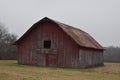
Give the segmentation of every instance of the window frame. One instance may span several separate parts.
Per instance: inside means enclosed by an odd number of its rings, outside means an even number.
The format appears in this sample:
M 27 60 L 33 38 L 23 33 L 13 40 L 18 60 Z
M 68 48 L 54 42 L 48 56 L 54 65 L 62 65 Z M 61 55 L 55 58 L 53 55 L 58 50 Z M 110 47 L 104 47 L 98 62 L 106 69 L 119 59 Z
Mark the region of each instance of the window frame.
M 43 44 L 44 43 L 44 44 L 43 47 L 44 45 L 44 49 L 51 49 L 51 40 L 44 40 Z

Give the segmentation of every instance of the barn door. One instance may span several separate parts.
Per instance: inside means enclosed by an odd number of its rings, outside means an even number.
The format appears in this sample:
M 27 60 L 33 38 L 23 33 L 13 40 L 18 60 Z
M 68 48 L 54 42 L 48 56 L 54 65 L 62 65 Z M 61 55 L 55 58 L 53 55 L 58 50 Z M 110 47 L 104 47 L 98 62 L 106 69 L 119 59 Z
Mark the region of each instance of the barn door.
M 58 63 L 57 58 L 57 54 L 47 54 L 46 57 L 46 65 L 49 66 L 57 66 Z

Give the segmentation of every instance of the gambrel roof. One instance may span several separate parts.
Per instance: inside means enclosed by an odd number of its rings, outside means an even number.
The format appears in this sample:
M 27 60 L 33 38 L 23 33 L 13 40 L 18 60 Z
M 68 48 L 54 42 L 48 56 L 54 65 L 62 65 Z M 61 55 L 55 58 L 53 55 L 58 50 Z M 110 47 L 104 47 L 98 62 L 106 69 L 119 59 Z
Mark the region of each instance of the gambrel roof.
M 30 33 L 35 27 L 36 29 L 37 24 L 44 22 L 48 22 L 48 21 L 52 22 L 56 24 L 69 36 L 81 47 L 90 48 L 94 49 L 103 50 L 104 48 L 92 37 L 87 33 L 84 31 L 82 31 L 82 30 L 71 26 L 57 21 L 46 17 L 42 19 L 33 25 L 27 32 L 14 43 L 16 45 L 18 45 L 25 36 L 26 35 Z

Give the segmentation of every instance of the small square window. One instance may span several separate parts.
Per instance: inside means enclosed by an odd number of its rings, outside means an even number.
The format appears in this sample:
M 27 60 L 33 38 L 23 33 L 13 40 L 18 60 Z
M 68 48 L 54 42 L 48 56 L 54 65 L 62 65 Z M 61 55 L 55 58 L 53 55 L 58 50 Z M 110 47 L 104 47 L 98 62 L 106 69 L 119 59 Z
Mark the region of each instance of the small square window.
M 51 48 L 51 41 L 49 40 L 44 40 L 44 48 L 49 49 Z

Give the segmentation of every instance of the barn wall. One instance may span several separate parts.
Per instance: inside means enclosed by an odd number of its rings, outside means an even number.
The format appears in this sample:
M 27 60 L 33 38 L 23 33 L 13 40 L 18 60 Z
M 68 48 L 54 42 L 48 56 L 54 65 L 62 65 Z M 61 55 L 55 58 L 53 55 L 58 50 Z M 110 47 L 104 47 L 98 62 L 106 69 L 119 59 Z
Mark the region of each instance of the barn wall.
M 92 66 L 103 65 L 103 51 L 94 50 L 86 49 L 80 49 L 79 54 L 79 66 L 82 67 L 88 67 Z
M 78 57 L 79 49 L 76 43 L 74 43 L 74 42 L 70 37 L 66 35 L 66 33 L 59 28 L 56 24 L 50 23 L 46 23 L 38 25 L 39 27 L 35 28 L 37 29 L 32 30 L 32 32 L 25 37 L 19 45 L 18 50 L 18 63 L 23 64 L 31 64 L 45 66 L 51 66 L 68 67 L 77 67 L 78 65 Z M 51 40 L 51 49 L 47 50 L 48 49 L 44 49 L 44 40 Z
M 35 46 L 34 40 L 35 42 L 35 37 L 36 33 L 34 32 L 32 32 L 32 33 L 26 36 L 23 40 L 18 46 L 18 63 L 23 64 L 31 64 L 36 62 L 37 55 L 35 53 L 34 55 L 35 51 L 35 47 L 34 44 Z M 33 59 L 33 57 L 34 57 L 34 58 Z

